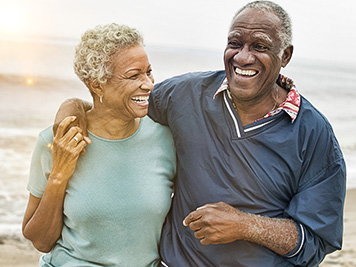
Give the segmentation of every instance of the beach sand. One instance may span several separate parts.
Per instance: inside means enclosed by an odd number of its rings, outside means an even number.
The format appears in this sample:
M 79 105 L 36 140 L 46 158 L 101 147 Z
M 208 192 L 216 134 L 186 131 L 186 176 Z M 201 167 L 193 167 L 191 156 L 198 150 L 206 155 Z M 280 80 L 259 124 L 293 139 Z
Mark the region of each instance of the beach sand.
M 334 266 L 332 267 L 340 266 L 347 267 L 356 266 L 356 262 L 355 258 L 356 254 L 356 210 L 354 206 L 356 202 L 356 189 L 347 191 L 345 206 L 344 227 L 344 239 L 343 248 L 341 251 L 337 251 L 327 256 L 320 266 L 325 267 Z M 33 248 L 30 242 L 21 237 L 11 237 L 1 238 L 0 236 L 0 266 L 5 267 L 23 267 L 38 266 L 38 260 L 41 254 Z
M 0 266 L 4 267 L 29 266 L 38 266 L 38 260 L 41 254 L 33 248 L 31 243 L 24 238 L 21 233 L 21 227 L 22 217 L 26 206 L 28 194 L 26 187 L 31 156 L 39 131 L 47 127 L 52 123 L 56 111 L 62 101 L 72 96 L 90 100 L 90 95 L 85 87 L 78 81 L 39 77 L 34 77 L 31 86 L 26 83 L 27 77 L 12 75 L 0 75 L 0 88 L 1 100 L 0 111 L 0 174 L 1 178 L 0 197 Z M 356 202 L 356 189 L 347 190 L 344 224 L 344 240 L 343 249 L 327 256 L 320 266 L 356 266 L 356 210 L 354 206 Z

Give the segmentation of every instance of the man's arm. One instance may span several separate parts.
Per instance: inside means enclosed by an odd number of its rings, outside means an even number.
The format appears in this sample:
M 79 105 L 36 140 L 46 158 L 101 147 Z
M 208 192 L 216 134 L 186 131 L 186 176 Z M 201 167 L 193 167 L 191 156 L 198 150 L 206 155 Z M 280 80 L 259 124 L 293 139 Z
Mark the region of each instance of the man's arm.
M 199 238 L 202 245 L 231 243 L 237 240 L 244 240 L 259 244 L 268 248 L 280 255 L 286 255 L 296 247 L 298 239 L 298 232 L 295 224 L 292 220 L 286 219 L 279 219 L 271 218 L 245 213 L 223 202 L 208 204 L 203 206 L 192 212 L 184 219 L 183 224 L 190 227 L 191 230 L 195 231 L 195 237 Z
M 73 99 L 68 99 L 62 103 L 58 111 L 57 112 L 54 123 L 53 128 L 54 136 L 56 133 L 57 129 L 59 125 L 63 120 L 65 118 L 70 116 L 74 116 L 78 118 L 76 120 L 69 125 L 68 129 L 74 126 L 77 126 L 82 129 L 82 133 L 86 142 L 90 144 L 90 141 L 88 137 L 87 126 L 86 111 L 90 110 L 92 108 L 92 104 L 83 100 L 76 98 L 71 98 Z

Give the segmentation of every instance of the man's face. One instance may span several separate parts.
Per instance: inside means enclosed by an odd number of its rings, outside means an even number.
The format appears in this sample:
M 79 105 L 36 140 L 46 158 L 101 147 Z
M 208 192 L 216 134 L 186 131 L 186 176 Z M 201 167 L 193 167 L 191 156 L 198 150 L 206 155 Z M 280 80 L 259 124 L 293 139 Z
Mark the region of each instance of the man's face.
M 279 18 L 274 14 L 270 12 L 249 8 L 240 13 L 233 22 L 228 35 L 228 43 L 224 55 L 224 60 L 226 75 L 228 80 L 231 93 L 235 102 L 246 101 L 253 103 L 255 101 L 259 102 L 266 96 L 271 94 L 271 92 L 276 85 L 276 81 L 281 67 L 286 65 L 290 58 L 291 54 L 286 56 L 284 52 L 280 58 L 281 42 L 277 34 L 281 24 Z

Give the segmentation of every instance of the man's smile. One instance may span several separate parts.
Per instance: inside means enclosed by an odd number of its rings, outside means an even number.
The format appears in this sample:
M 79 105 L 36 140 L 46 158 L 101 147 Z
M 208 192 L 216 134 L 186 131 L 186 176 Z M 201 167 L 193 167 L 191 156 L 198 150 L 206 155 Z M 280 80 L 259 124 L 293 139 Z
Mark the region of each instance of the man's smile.
M 251 76 L 255 76 L 258 72 L 254 70 L 243 70 L 236 67 L 235 69 L 235 73 L 239 75 L 253 77 Z

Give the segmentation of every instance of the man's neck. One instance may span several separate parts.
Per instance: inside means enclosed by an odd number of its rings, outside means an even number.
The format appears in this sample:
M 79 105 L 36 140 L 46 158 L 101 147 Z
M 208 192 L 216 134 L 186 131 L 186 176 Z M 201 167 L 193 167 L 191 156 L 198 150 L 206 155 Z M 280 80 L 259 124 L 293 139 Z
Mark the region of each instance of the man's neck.
M 279 107 L 280 104 L 285 101 L 287 96 L 288 92 L 282 88 L 278 86 L 278 90 L 274 93 L 271 94 L 271 97 L 267 97 L 260 101 L 252 103 L 250 102 L 234 101 L 233 96 L 231 100 L 232 100 L 234 107 L 238 114 L 240 119 L 243 126 L 245 126 L 255 121 L 264 117 L 265 115 Z

